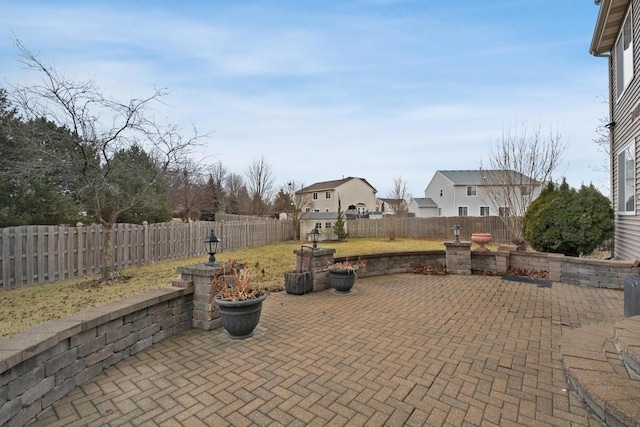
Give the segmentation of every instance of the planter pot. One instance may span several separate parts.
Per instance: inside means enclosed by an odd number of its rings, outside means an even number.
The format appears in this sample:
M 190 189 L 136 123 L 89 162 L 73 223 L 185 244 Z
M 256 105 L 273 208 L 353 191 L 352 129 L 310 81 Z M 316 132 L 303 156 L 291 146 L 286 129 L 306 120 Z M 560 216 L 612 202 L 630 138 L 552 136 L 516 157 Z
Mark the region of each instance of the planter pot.
M 242 301 L 230 301 L 214 299 L 219 309 L 223 326 L 232 339 L 243 339 L 252 336 L 255 329 L 259 321 L 263 302 L 269 294 L 265 293 L 257 299 Z
M 329 271 L 330 275 L 330 281 L 331 285 L 336 292 L 345 294 L 350 292 L 353 286 L 355 281 L 356 275 L 354 270 L 337 269 L 333 269 Z
M 285 272 L 285 291 L 289 294 L 298 295 L 302 295 L 312 291 L 312 285 L 311 272 L 308 271 L 299 273 L 294 271 L 290 272 Z
M 472 233 L 471 237 L 471 241 L 479 245 L 480 246 L 473 251 L 480 252 L 486 252 L 490 251 L 483 245 L 490 243 L 492 240 L 492 235 L 489 233 Z

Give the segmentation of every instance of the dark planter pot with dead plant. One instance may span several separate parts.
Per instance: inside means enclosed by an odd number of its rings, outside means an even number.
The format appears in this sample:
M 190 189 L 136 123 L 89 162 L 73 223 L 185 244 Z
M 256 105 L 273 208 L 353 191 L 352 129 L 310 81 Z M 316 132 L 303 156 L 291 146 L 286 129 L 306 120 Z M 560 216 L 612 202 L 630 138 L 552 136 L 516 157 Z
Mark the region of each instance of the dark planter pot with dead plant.
M 354 286 L 358 271 L 362 268 L 364 269 L 366 266 L 364 262 L 359 260 L 355 263 L 352 263 L 347 260 L 331 264 L 329 267 L 330 282 L 332 287 L 336 293 L 344 294 L 348 294 Z
M 220 313 L 222 325 L 232 339 L 244 339 L 252 336 L 259 322 L 262 308 L 262 304 L 268 295 L 266 291 L 251 289 L 250 272 L 248 268 L 239 269 L 235 261 L 231 261 L 230 270 L 215 278 L 217 289 L 215 301 Z

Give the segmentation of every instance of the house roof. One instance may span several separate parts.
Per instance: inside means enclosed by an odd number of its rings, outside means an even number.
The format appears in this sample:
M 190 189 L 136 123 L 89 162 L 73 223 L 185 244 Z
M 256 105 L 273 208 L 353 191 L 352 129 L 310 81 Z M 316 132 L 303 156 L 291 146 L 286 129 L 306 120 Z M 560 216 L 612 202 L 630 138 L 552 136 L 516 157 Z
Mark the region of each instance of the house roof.
M 601 55 L 612 51 L 615 43 L 627 9 L 631 0 L 600 0 L 600 7 L 589 52 L 593 55 Z
M 378 200 L 382 201 L 385 203 L 395 205 L 401 204 L 405 201 L 403 199 L 387 198 L 378 198 Z
M 517 184 L 528 182 L 532 184 L 539 184 L 538 182 L 516 171 L 492 170 L 441 170 L 436 172 L 441 174 L 449 180 L 455 185 L 486 185 L 492 183 L 494 184 L 504 182 L 505 180 L 505 173 L 511 174 L 509 178 L 505 181 Z
M 437 207 L 437 204 L 430 198 L 413 198 L 413 200 L 420 208 L 425 207 Z
M 364 178 L 352 177 L 348 177 L 339 180 L 335 180 L 315 183 L 302 189 L 297 192 L 302 193 L 314 191 L 320 191 L 331 190 L 336 188 L 345 183 L 354 179 L 359 179 L 369 186 L 373 189 L 374 193 L 378 191 Z
M 300 219 L 303 220 L 333 220 L 337 219 L 337 212 L 305 212 L 300 215 Z

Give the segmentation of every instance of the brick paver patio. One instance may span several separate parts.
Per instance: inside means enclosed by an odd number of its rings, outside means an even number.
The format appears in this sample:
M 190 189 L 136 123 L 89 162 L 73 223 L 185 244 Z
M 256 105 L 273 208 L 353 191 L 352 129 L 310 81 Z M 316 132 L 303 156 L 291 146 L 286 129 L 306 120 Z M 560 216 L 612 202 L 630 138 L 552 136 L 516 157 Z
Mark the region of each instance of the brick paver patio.
M 559 338 L 570 329 L 584 325 L 623 319 L 623 292 L 556 283 L 550 288 L 480 276 L 425 276 L 404 274 L 358 279 L 352 295 L 339 295 L 330 290 L 298 297 L 276 292 L 265 301 L 260 324 L 254 337 L 241 341 L 231 341 L 223 330 L 207 332 L 194 330 L 165 340 L 111 368 L 41 414 L 35 425 L 187 426 L 250 425 L 492 426 L 539 425 L 569 426 L 600 426 L 568 386 L 559 351 Z

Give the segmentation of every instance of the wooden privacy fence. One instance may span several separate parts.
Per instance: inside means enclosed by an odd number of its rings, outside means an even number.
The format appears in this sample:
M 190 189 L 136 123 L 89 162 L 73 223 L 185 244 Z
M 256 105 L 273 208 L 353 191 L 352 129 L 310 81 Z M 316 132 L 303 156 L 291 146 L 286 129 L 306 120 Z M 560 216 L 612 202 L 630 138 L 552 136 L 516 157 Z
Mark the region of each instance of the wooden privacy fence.
M 221 220 L 214 222 L 181 223 L 175 222 L 139 225 L 131 224 L 116 224 L 111 231 L 111 254 L 113 266 L 120 269 L 174 259 L 205 255 L 204 239 L 212 229 L 221 240 L 220 252 L 293 239 L 293 227 L 290 221 L 256 218 L 247 218 L 240 220 Z M 96 274 L 101 270 L 100 255 L 105 230 L 99 225 L 73 227 L 63 226 L 28 226 L 4 228 L 0 229 L 0 287 L 6 289 L 18 286 L 49 282 Z
M 446 241 L 453 240 L 453 233 L 451 229 L 454 224 L 459 224 L 461 228 L 460 239 L 469 241 L 472 233 L 486 232 L 492 234 L 494 243 L 511 243 L 511 238 L 501 217 L 493 216 L 491 217 L 441 217 L 427 218 L 405 217 L 387 217 L 380 219 L 360 219 L 347 221 L 347 231 L 350 237 L 388 237 L 391 231 L 398 237 L 433 239 Z

